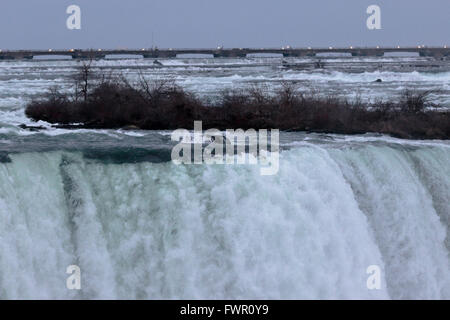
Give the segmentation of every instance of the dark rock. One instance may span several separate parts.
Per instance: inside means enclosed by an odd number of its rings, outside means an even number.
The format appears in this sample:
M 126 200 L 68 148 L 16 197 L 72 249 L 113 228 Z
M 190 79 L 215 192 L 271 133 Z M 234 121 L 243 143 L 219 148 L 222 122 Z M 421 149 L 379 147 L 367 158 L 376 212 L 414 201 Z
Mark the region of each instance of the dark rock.
M 133 125 L 129 125 L 124 127 L 123 127 L 120 129 L 128 131 L 129 130 L 140 130 L 142 129 L 137 126 Z
M 25 129 L 31 131 L 35 131 L 46 130 L 46 128 L 42 126 L 30 126 L 23 124 L 22 124 L 18 126 L 22 129 Z

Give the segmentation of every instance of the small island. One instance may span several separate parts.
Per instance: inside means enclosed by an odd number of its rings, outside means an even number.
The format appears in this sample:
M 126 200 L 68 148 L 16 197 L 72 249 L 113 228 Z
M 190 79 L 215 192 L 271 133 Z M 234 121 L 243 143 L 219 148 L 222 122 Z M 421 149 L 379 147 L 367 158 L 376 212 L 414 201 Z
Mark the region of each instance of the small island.
M 223 91 L 220 98 L 213 102 L 205 102 L 168 80 L 158 80 L 150 81 L 141 75 L 136 83 L 131 83 L 123 76 L 110 77 L 93 75 L 89 64 L 85 64 L 75 78 L 73 93 L 63 93 L 54 87 L 46 97 L 29 102 L 25 111 L 26 116 L 35 121 L 45 121 L 59 128 L 111 129 L 170 130 L 181 128 L 192 129 L 195 121 L 202 121 L 204 129 L 216 128 L 221 130 L 230 129 L 278 129 L 286 131 L 300 131 L 324 133 L 349 134 L 378 133 L 406 139 L 450 139 L 450 111 L 430 103 L 431 91 L 419 92 L 408 90 L 403 91 L 396 101 L 376 101 L 372 102 L 352 101 L 334 96 L 324 96 L 314 91 L 302 92 L 293 82 L 282 82 L 280 88 L 274 92 L 269 92 L 263 87 L 255 85 L 247 88 Z

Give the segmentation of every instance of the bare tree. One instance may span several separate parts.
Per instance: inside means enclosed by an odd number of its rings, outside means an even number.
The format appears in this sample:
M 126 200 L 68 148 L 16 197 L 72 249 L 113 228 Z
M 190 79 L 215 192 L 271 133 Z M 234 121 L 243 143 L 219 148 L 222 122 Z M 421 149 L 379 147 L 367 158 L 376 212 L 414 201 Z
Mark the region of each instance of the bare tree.
M 92 64 L 93 58 L 91 57 L 87 60 L 83 60 L 78 72 L 74 77 L 74 94 L 76 102 L 81 97 L 86 102 L 88 98 L 89 91 L 94 77 L 94 74 L 92 70 Z
M 138 68 L 138 79 L 137 86 L 140 90 L 139 91 L 143 93 L 143 97 L 147 102 L 151 102 L 153 107 L 157 106 L 163 97 L 169 97 L 179 91 L 179 87 L 175 83 L 174 79 L 169 78 L 161 79 L 163 78 L 150 80 L 146 78 L 141 68 Z
M 302 98 L 303 96 L 299 91 L 299 84 L 295 82 L 286 81 L 282 81 L 281 83 L 281 87 L 277 90 L 277 92 L 281 105 L 290 105 L 299 98 Z
M 268 86 L 269 85 L 258 83 L 259 84 L 254 83 L 249 87 L 248 91 L 250 96 L 254 103 L 255 103 L 260 106 L 269 103 L 271 99 L 270 94 L 270 90 Z
M 438 90 L 414 91 L 410 89 L 405 89 L 401 94 L 400 102 L 401 104 L 401 111 L 415 113 L 423 113 L 428 106 L 436 107 L 436 105 L 431 102 L 431 96 L 440 91 Z

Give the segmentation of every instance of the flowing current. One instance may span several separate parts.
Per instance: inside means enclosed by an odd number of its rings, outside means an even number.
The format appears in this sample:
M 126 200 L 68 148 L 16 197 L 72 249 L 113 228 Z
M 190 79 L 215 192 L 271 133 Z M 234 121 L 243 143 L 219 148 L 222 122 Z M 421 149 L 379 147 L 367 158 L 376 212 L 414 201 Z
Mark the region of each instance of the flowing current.
M 300 299 L 450 299 L 450 142 L 402 140 L 376 135 L 358 136 L 282 133 L 279 173 L 272 176 L 261 176 L 257 165 L 176 165 L 170 161 L 170 132 L 153 132 L 110 130 L 61 130 L 40 122 L 48 130 L 32 132 L 16 127 L 21 123 L 32 124 L 23 114 L 26 103 L 55 84 L 69 90 L 70 77 L 78 63 L 70 61 L 0 62 L 0 299 Z M 202 95 L 213 96 L 224 87 L 240 86 L 256 81 L 275 87 L 282 80 L 292 80 L 330 92 L 339 91 L 350 98 L 358 87 L 363 99 L 395 95 L 402 87 L 441 89 L 435 100 L 448 107 L 450 74 L 446 69 L 404 70 L 398 67 L 431 63 L 423 58 L 325 59 L 325 70 L 300 70 L 282 65 L 278 58 L 254 58 L 241 60 L 197 59 L 162 60 L 163 67 L 153 68 L 152 63 L 141 60 L 99 61 L 95 67 L 122 71 L 132 78 L 140 64 L 150 78 L 172 77 L 181 85 Z M 66 268 L 76 264 L 81 270 L 81 290 L 68 290 Z M 370 265 L 380 269 L 381 287 L 372 291 L 368 287 Z M 389 69 L 358 72 L 359 66 L 369 69 L 375 65 Z M 371 82 L 377 78 L 384 78 L 381 84 Z

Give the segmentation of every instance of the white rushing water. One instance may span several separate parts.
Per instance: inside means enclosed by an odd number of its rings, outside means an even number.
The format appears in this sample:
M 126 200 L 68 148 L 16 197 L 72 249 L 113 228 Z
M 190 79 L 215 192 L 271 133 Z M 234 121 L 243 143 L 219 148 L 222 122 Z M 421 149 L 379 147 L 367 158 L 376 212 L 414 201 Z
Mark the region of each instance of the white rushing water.
M 10 162 L 0 163 L 0 298 L 129 298 L 148 299 L 175 298 L 288 299 L 423 298 L 450 299 L 449 237 L 450 191 L 450 149 L 448 144 L 410 145 L 383 143 L 349 143 L 339 148 L 330 145 L 305 142 L 281 153 L 279 174 L 272 176 L 260 176 L 257 166 L 176 166 L 170 162 L 117 164 L 87 159 L 80 153 L 60 151 L 10 154 Z M 71 291 L 66 288 L 66 267 L 73 264 L 81 267 L 82 291 Z M 368 290 L 366 268 L 375 264 L 381 268 L 381 290 Z

